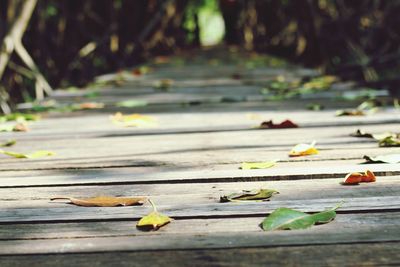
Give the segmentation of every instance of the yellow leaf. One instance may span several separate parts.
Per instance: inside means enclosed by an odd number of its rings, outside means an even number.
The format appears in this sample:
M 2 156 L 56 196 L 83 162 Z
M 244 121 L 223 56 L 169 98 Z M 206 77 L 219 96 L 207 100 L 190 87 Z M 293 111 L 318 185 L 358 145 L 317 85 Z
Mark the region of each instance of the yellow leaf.
M 258 162 L 243 162 L 241 166 L 241 169 L 245 170 L 254 169 L 264 169 L 274 167 L 277 161 L 275 159 L 274 161 Z
M 0 153 L 6 155 L 17 158 L 28 158 L 33 159 L 42 157 L 51 156 L 55 155 L 55 153 L 50 151 L 40 150 L 42 151 L 36 151 L 28 154 L 24 154 L 15 152 L 9 151 L 0 150 Z
M 314 141 L 313 143 L 309 144 L 299 144 L 292 148 L 293 149 L 289 152 L 289 156 L 293 157 L 297 156 L 301 156 L 318 154 L 320 152 L 314 147 L 315 143 Z
M 153 212 L 152 212 L 145 216 L 141 218 L 137 224 L 137 227 L 142 229 L 145 230 L 156 230 L 172 221 L 172 219 L 167 216 L 162 214 L 157 211 L 156 207 L 153 202 L 149 199 L 148 201 L 149 201 L 153 208 Z
M 123 115 L 122 113 L 118 112 L 113 116 L 111 117 L 112 121 L 116 124 L 121 125 L 127 127 L 151 127 L 156 125 L 156 121 L 153 117 L 145 115 L 137 114 Z
M 101 196 L 97 197 L 81 199 L 68 197 L 56 197 L 51 199 L 51 201 L 58 200 L 69 200 L 72 204 L 80 206 L 91 207 L 108 207 L 123 206 L 142 205 L 143 203 L 146 199 L 145 197 L 120 197 L 104 196 Z

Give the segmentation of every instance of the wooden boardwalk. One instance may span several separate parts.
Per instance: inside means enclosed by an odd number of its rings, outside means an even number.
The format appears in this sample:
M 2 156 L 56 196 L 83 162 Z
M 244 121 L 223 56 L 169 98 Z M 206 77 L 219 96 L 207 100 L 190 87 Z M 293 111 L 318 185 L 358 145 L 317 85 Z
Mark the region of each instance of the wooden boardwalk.
M 17 159 L 1 155 L 0 164 L 0 266 L 299 266 L 400 266 L 400 164 L 362 164 L 364 155 L 374 156 L 400 152 L 400 148 L 380 148 L 375 140 L 348 136 L 358 128 L 375 133 L 388 131 L 399 132 L 400 112 L 389 108 L 367 116 L 335 117 L 336 108 L 355 107 L 360 101 L 335 100 L 334 96 L 348 92 L 338 85 L 330 91 L 282 101 L 264 101 L 265 96 L 260 93 L 263 84 L 280 75 L 287 80 L 317 75 L 315 71 L 294 67 L 246 66 L 231 59 L 232 54 L 208 51 L 198 56 L 189 54 L 168 61 L 162 64 L 152 63 L 153 73 L 133 77 L 130 72 L 102 77 L 116 80 L 117 86 L 108 85 L 96 90 L 94 98 L 88 98 L 93 89 L 75 92 L 59 90 L 54 97 L 59 103 L 96 101 L 106 103 L 104 109 L 48 114 L 30 125 L 31 131 L 22 133 L 1 133 L 3 140 L 15 138 L 18 144 L 8 150 L 23 152 L 42 150 L 55 151 L 55 156 L 37 159 Z M 127 196 L 147 196 L 156 203 L 160 212 L 173 218 L 171 223 L 154 232 L 142 232 L 135 227 L 138 220 L 152 210 L 150 206 L 99 208 L 78 207 L 61 202 L 51 202 L 50 198 L 57 196 L 90 197 L 100 195 Z M 259 225 L 266 216 L 278 207 L 286 207 L 308 212 L 317 212 L 334 206 L 341 201 L 345 201 L 333 222 L 304 230 L 263 232 Z M 219 196 L 242 190 L 272 187 L 280 192 L 268 202 L 236 203 L 219 203 Z M 111 122 L 110 116 L 117 112 L 149 114 L 157 119 L 157 126 L 148 128 L 122 127 Z M 340 183 L 348 172 L 374 170 L 378 182 L 344 187 Z M 297 143 L 309 143 L 317 140 L 318 155 L 289 158 L 288 151 Z M 288 118 L 298 124 L 300 128 L 263 130 L 253 128 L 269 118 L 277 122 Z M 264 161 L 280 159 L 274 168 L 260 170 L 239 170 L 241 162 Z M 147 101 L 148 105 L 129 108 L 115 107 L 116 102 L 131 99 Z M 167 78 L 175 81 L 169 90 L 154 88 L 154 83 Z M 326 105 L 323 111 L 308 111 L 304 106 L 317 102 Z

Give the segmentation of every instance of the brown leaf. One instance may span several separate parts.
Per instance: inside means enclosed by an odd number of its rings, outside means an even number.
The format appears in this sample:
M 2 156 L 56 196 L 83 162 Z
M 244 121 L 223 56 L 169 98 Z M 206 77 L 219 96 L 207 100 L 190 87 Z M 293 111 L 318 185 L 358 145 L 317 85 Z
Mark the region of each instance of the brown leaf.
M 56 197 L 51 199 L 51 201 L 58 200 L 69 200 L 72 204 L 80 206 L 91 207 L 106 207 L 125 206 L 142 205 L 143 203 L 146 199 L 145 197 L 123 197 L 103 196 L 98 196 L 100 197 L 87 198 L 81 199 L 69 197 Z
M 261 129 L 276 129 L 293 128 L 298 128 L 299 126 L 291 121 L 292 120 L 286 120 L 278 124 L 274 124 L 272 120 L 268 121 L 263 121 L 259 127 Z

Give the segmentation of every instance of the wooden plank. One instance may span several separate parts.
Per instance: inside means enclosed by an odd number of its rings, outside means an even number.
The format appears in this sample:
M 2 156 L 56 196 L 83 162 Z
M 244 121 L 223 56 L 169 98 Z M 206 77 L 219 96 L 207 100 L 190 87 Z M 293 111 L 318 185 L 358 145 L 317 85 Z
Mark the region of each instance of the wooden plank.
M 340 209 L 340 212 L 358 212 L 381 211 L 400 210 L 400 196 L 378 196 L 376 197 L 365 196 L 361 197 L 344 197 L 317 199 L 312 198 L 300 200 L 284 200 L 280 201 L 276 200 L 268 202 L 239 203 L 221 203 L 191 204 L 165 205 L 158 203 L 158 210 L 173 218 L 192 218 L 238 216 L 248 216 L 265 215 L 280 207 L 286 207 L 300 210 L 306 212 L 318 212 L 335 206 L 339 203 L 344 202 Z M 93 207 L 89 208 L 66 205 L 66 207 L 30 208 L 4 208 L 0 209 L 0 223 L 44 222 L 57 221 L 81 221 L 104 220 L 120 220 L 139 219 L 150 212 L 151 208 L 147 206 L 119 207 L 109 208 Z
M 220 196 L 225 195 L 242 190 L 251 190 L 259 188 L 272 188 L 282 193 L 273 196 L 272 201 L 286 201 L 290 200 L 297 201 L 317 199 L 338 198 L 354 198 L 388 196 L 397 196 L 400 189 L 400 176 L 395 176 L 391 177 L 378 177 L 378 182 L 369 184 L 361 184 L 358 186 L 343 186 L 339 183 L 344 179 L 322 179 L 290 181 L 247 182 L 233 183 L 201 183 L 146 185 L 147 184 L 124 185 L 79 186 L 47 187 L 5 188 L 0 189 L 0 201 L 2 201 L 1 208 L 5 209 L 26 208 L 57 208 L 70 207 L 63 202 L 50 202 L 50 198 L 58 196 L 70 196 L 80 198 L 99 196 L 103 195 L 122 196 L 146 196 L 152 199 L 156 203 L 160 203 L 164 205 L 188 205 L 211 204 L 219 201 Z
M 184 266 L 203 267 L 205 263 L 210 266 L 234 266 L 241 267 L 264 266 L 377 266 L 395 266 L 400 265 L 400 247 L 398 242 L 391 243 L 330 245 L 300 246 L 265 248 L 212 249 L 171 251 L 124 252 L 75 254 L 37 255 L 6 256 L 0 257 L 0 262 L 3 267 L 14 266 L 27 266 L 37 267 L 55 266 L 86 266 L 90 267 L 97 266 L 128 266 L 132 267 L 141 266 Z
M 160 167 L 156 168 L 121 168 L 64 170 L 42 171 L 14 171 L 0 172 L 0 188 L 15 187 L 44 186 L 62 186 L 113 184 L 132 184 L 199 183 L 222 182 L 256 181 L 293 180 L 310 179 L 333 178 L 344 177 L 347 173 L 364 171 L 367 169 L 371 170 L 379 176 L 384 176 L 399 175 L 399 169 L 397 164 L 371 164 L 367 165 L 347 164 L 329 164 L 329 161 L 323 162 L 299 162 L 297 166 L 292 163 L 278 163 L 277 167 L 268 169 L 250 170 L 238 170 L 238 165 L 229 165 L 232 169 L 215 170 L 211 167 L 190 171 L 192 165 L 180 166 L 173 168 L 164 168 Z
M 311 245 L 344 244 L 356 244 L 386 242 L 399 242 L 400 236 L 398 229 L 398 225 L 392 226 L 383 226 L 378 224 L 371 227 L 364 227 L 358 228 L 346 226 L 348 227 L 336 228 L 344 225 L 337 224 L 336 227 L 332 227 L 336 222 L 332 222 L 330 227 L 326 225 L 317 226 L 313 228 L 304 230 L 267 232 L 253 231 L 209 233 L 205 232 L 194 234 L 175 233 L 171 234 L 164 233 L 160 234 L 148 233 L 141 233 L 140 235 L 120 236 L 65 238 L 41 239 L 29 239 L 0 241 L 0 255 L 37 254 L 62 253 L 76 253 L 130 251 L 167 250 L 210 249 L 217 249 L 221 248 L 225 249 L 259 247 L 273 247 Z M 90 228 L 92 226 L 88 225 L 86 227 Z M 132 228 L 136 227 L 132 224 Z
M 1 225 L 0 230 L 0 240 L 4 241 L 9 240 L 52 239 L 107 237 L 130 236 L 150 236 L 171 237 L 182 234 L 194 236 L 200 234 L 209 238 L 214 234 L 221 234 L 230 235 L 234 234 L 263 233 L 259 225 L 265 217 L 263 216 L 256 217 L 192 219 L 175 220 L 171 223 L 155 232 L 146 232 L 139 230 L 135 227 L 136 220 L 97 222 L 45 223 L 31 224 L 9 224 Z M 334 221 L 328 224 L 317 226 L 313 228 L 305 230 L 284 232 L 278 231 L 266 233 L 272 241 L 281 237 L 291 237 L 298 242 L 308 243 L 311 239 L 304 239 L 307 234 L 314 235 L 313 239 L 319 239 L 318 236 L 324 236 L 324 240 L 334 244 L 341 241 L 352 242 L 367 240 L 377 242 L 398 240 L 400 237 L 399 231 L 394 232 L 399 226 L 400 212 L 383 212 L 376 213 L 338 214 Z M 369 234 L 369 238 L 361 238 L 361 235 Z M 247 245 L 252 245 L 251 240 L 246 240 Z M 282 240 L 287 244 L 288 240 L 283 239 Z

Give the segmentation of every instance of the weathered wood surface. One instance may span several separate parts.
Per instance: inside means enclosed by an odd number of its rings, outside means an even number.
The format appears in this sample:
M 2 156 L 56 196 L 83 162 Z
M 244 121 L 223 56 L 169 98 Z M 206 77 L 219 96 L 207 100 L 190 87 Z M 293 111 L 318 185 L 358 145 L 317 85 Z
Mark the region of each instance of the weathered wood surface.
M 388 107 L 364 117 L 335 117 L 336 108 L 355 108 L 361 100 L 346 101 L 335 99 L 348 92 L 347 83 L 334 85 L 331 90 L 284 101 L 267 101 L 260 91 L 266 82 L 280 75 L 289 80 L 318 75 L 315 71 L 291 66 L 248 69 L 236 60 L 212 66 L 203 57 L 194 56 L 185 66 L 173 63 L 161 65 L 153 64 L 154 72 L 137 77 L 127 73 L 102 76 L 102 80 L 120 86 L 107 85 L 102 89 L 88 89 L 80 91 L 57 91 L 53 97 L 61 104 L 94 101 L 106 103 L 105 109 L 44 114 L 42 120 L 30 124 L 31 131 L 23 133 L 1 133 L 2 140 L 17 138 L 17 145 L 6 149 L 18 152 L 27 152 L 46 149 L 56 152 L 56 156 L 39 159 L 15 159 L 0 154 L 0 266 L 7 266 L 73 266 L 126 265 L 133 266 L 309 266 L 316 265 L 339 266 L 379 266 L 400 264 L 400 169 L 399 164 L 362 164 L 364 155 L 375 156 L 400 152 L 400 148 L 381 148 L 375 140 L 348 136 L 358 129 L 373 133 L 399 132 L 400 111 Z M 88 197 L 101 195 L 150 197 L 162 212 L 176 220 L 155 232 L 143 232 L 135 228 L 136 221 L 151 210 L 148 204 L 133 207 L 95 208 L 76 207 L 61 201 L 51 202 L 50 198 L 57 196 Z M 287 207 L 309 212 L 317 212 L 336 205 L 344 201 L 334 222 L 304 230 L 263 232 L 258 224 L 277 207 Z M 281 192 L 267 202 L 245 203 L 219 203 L 219 196 L 246 189 L 272 188 Z M 142 113 L 156 117 L 159 125 L 152 128 L 126 128 L 112 124 L 109 116 L 118 111 L 129 113 Z M 362 172 L 368 168 L 378 175 L 378 182 L 344 187 L 339 183 L 348 172 Z M 287 152 L 298 143 L 308 143 L 316 141 L 321 154 L 290 159 Z M 272 118 L 276 123 L 289 118 L 301 127 L 294 129 L 259 130 L 253 127 Z M 242 161 L 263 161 L 280 159 L 274 168 L 262 170 L 239 170 Z M 116 102 L 128 99 L 145 100 L 149 105 L 135 108 L 116 108 Z M 174 86 L 166 91 L 154 88 L 155 84 L 164 78 L 174 79 Z M 322 111 L 306 111 L 305 105 L 316 102 L 324 104 L 326 109 Z M 95 91 L 99 95 L 90 99 L 86 95 Z

